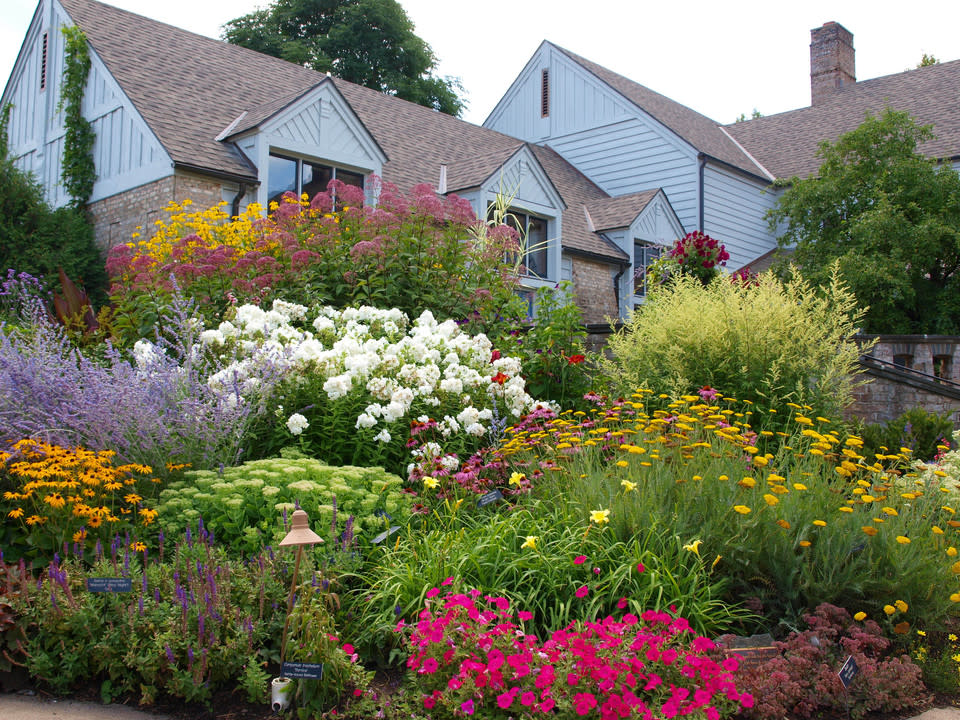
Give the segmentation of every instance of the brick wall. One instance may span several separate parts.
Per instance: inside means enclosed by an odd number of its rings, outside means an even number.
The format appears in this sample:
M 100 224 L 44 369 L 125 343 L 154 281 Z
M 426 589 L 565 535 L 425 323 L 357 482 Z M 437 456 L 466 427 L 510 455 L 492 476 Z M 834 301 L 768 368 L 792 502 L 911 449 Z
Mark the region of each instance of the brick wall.
M 617 267 L 606 263 L 597 262 L 584 258 L 572 256 L 572 280 L 575 290 L 575 300 L 582 313 L 584 324 L 597 324 L 606 322 L 610 318 L 617 318 L 618 312 L 616 295 L 614 289 L 614 279 L 617 273 Z
M 955 424 L 960 420 L 960 400 L 939 394 L 934 391 L 881 377 L 873 377 L 871 383 L 855 390 L 855 402 L 851 410 L 852 414 L 870 423 L 887 422 L 909 410 L 919 406 L 930 412 L 941 414 L 952 414 Z M 960 336 L 869 336 L 878 340 L 870 355 L 878 360 L 906 366 L 930 376 L 930 383 L 935 385 L 937 377 L 960 383 Z
M 166 219 L 164 209 L 170 201 L 192 200 L 195 207 L 202 210 L 217 204 L 222 200 L 222 186 L 220 182 L 198 175 L 178 172 L 167 177 L 92 203 L 89 207 L 93 219 L 97 246 L 105 252 L 116 245 L 129 241 L 139 226 L 143 228 L 142 232 L 147 235 L 157 219 Z

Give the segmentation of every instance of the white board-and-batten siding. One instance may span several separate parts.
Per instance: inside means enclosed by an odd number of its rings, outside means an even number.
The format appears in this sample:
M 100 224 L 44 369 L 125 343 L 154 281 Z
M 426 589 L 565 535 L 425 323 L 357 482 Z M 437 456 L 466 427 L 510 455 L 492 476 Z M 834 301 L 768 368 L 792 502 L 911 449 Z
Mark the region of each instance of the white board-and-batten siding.
M 1 102 L 12 106 L 8 133 L 10 154 L 21 169 L 32 173 L 46 188 L 48 202 L 56 206 L 66 205 L 70 199 L 64 191 L 61 179 L 65 130 L 63 112 L 58 110 L 65 60 L 62 27 L 74 25 L 68 15 L 55 0 L 39 4 Z M 173 173 L 172 161 L 95 52 L 91 49 L 91 68 L 84 94 L 82 114 L 93 126 L 96 136 L 94 154 L 97 177 L 90 202 L 94 202 L 131 188 L 165 177 Z M 47 39 L 45 84 L 41 89 L 44 33 Z
M 704 169 L 704 232 L 725 245 L 731 256 L 727 264 L 727 269 L 736 270 L 777 247 L 774 236 L 770 231 L 766 215 L 775 205 L 780 192 L 767 183 L 708 161 Z
M 550 44 L 544 42 L 486 121 L 485 126 L 525 140 L 548 145 L 610 195 L 617 196 L 659 187 L 664 190 L 683 225 L 688 231 L 699 227 L 699 186 L 697 151 L 681 138 Z M 545 68 L 549 73 L 549 105 L 547 117 L 542 117 L 542 72 Z

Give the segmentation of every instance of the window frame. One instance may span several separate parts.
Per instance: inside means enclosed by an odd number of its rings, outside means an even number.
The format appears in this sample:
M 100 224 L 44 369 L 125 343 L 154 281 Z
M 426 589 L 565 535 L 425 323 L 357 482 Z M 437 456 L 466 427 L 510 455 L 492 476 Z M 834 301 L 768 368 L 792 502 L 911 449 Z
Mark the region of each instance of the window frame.
M 644 302 L 649 293 L 647 282 L 648 270 L 651 264 L 661 257 L 666 248 L 654 242 L 644 240 L 634 239 L 633 262 L 634 269 L 633 280 L 633 298 Z M 638 259 L 638 250 L 642 252 Z M 642 281 L 640 275 L 642 269 Z
M 523 237 L 528 239 L 531 219 L 538 221 L 543 225 L 543 239 L 536 242 L 538 246 L 532 251 L 528 248 L 524 248 L 524 256 L 521 262 L 521 266 L 525 271 L 519 277 L 533 280 L 550 281 L 550 248 L 549 233 L 551 219 L 542 215 L 511 206 L 506 212 L 504 219 L 505 224 L 520 232 L 519 226 L 522 217 Z M 544 274 L 531 270 L 531 266 L 527 261 L 527 257 L 535 256 L 539 258 L 538 262 L 542 263 Z M 515 258 L 506 258 L 512 262 Z M 516 225 L 511 220 L 516 221 Z
M 321 160 L 286 152 L 280 149 L 271 148 L 268 152 L 266 187 L 267 193 L 266 204 L 269 209 L 271 202 L 278 202 L 283 193 L 291 190 L 283 190 L 277 196 L 270 195 L 270 182 L 271 178 L 270 165 L 273 158 L 295 162 L 295 171 L 296 187 L 294 191 L 298 198 L 302 195 L 304 186 L 303 179 L 303 169 L 305 164 L 315 167 L 330 170 L 330 180 L 338 179 L 338 171 L 359 178 L 361 184 L 356 186 L 366 191 L 366 173 L 338 166 Z M 325 187 L 319 192 L 326 192 Z

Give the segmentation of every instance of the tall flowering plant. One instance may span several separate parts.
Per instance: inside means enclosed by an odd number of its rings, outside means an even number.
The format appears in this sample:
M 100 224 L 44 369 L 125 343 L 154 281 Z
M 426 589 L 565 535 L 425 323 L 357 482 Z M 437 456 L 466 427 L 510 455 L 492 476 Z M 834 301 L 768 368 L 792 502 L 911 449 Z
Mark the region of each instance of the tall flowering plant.
M 692 276 L 705 285 L 720 273 L 720 268 L 725 267 L 730 256 L 724 245 L 715 239 L 699 231 L 694 231 L 677 240 L 669 251 L 660 257 L 648 271 L 651 278 L 662 283 L 674 274 Z
M 495 353 L 487 336 L 466 334 L 452 319 L 440 323 L 428 310 L 412 321 L 399 309 L 381 310 L 369 306 L 339 310 L 327 306 L 311 312 L 304 306 L 277 300 L 269 311 L 250 304 L 238 307 L 218 327 L 200 333 L 206 348 L 226 366 L 208 379 L 211 386 L 231 385 L 243 388 L 250 403 L 257 397 L 262 369 L 269 366 L 284 378 L 266 401 L 273 410 L 260 425 L 250 444 L 263 456 L 283 445 L 300 443 L 303 450 L 334 464 L 381 465 L 405 475 L 409 464 L 432 461 L 441 454 L 439 443 L 426 443 L 408 452 L 412 429 L 430 423 L 450 451 L 472 451 L 484 441 L 495 418 L 518 418 L 538 405 L 526 392 L 519 359 Z
M 635 716 L 674 718 L 679 715 L 717 720 L 753 704 L 753 697 L 737 690 L 732 673 L 739 667 L 736 658 L 719 659 L 713 640 L 692 633 L 686 620 L 667 613 L 654 611 L 573 623 L 555 632 L 544 643 L 524 632 L 523 623 L 531 619 L 530 612 L 512 613 L 505 597 L 482 596 L 476 589 L 468 593 L 450 592 L 440 599 L 440 589 L 435 588 L 427 592 L 428 603 L 412 628 L 397 627 L 408 634 L 411 653 L 408 663 L 423 704 L 433 717 L 529 718 L 550 715 L 608 718 Z
M 308 304 L 318 298 L 338 307 L 364 304 L 398 308 L 415 317 L 428 308 L 442 318 L 464 318 L 478 310 L 499 308 L 510 296 L 517 281 L 516 270 L 503 259 L 518 250 L 516 234 L 503 225 L 477 235 L 478 222 L 468 201 L 456 196 L 439 197 L 430 185 L 417 185 L 408 196 L 399 192 L 396 187 L 372 177 L 367 191 L 333 180 L 325 191 L 312 198 L 287 193 L 266 218 L 258 216 L 262 208 L 252 205 L 242 216 L 232 219 L 219 207 L 198 212 L 185 205 L 170 205 L 168 221 L 159 221 L 150 238 L 137 238 L 112 250 L 107 263 L 114 302 L 126 312 L 142 318 L 141 331 L 169 293 L 172 276 L 190 297 L 196 298 L 209 320 L 234 303 L 269 301 L 278 297 Z

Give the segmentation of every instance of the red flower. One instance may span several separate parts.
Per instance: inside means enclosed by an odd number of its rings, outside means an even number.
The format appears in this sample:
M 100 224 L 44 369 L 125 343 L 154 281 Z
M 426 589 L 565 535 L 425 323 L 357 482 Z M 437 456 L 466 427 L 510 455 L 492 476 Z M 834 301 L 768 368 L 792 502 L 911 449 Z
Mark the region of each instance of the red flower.
M 502 372 L 499 372 L 491 378 L 491 382 L 498 384 L 503 385 L 505 381 L 510 377 Z
M 576 354 L 571 356 L 568 360 L 568 365 L 574 365 L 579 364 L 585 361 L 585 356 L 581 354 Z
M 492 352 L 490 363 L 491 361 L 491 363 L 501 358 L 502 356 L 500 351 L 496 349 L 495 348 Z

